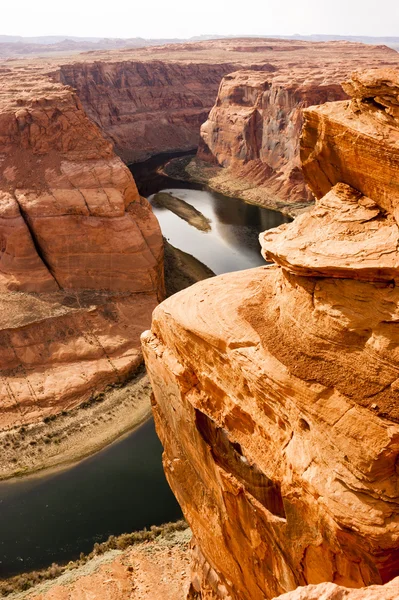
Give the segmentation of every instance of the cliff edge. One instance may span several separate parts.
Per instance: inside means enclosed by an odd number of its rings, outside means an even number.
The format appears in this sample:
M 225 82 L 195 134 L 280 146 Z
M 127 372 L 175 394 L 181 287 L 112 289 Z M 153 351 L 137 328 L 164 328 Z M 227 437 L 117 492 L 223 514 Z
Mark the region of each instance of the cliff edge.
M 351 100 L 305 109 L 301 151 L 305 178 L 317 199 L 315 208 L 292 223 L 261 235 L 262 252 L 276 264 L 214 278 L 173 296 L 154 310 L 152 330 L 142 336 L 145 358 L 154 392 L 153 413 L 163 446 L 165 474 L 195 535 L 191 598 L 245 600 L 270 599 L 304 585 L 328 582 L 350 588 L 386 584 L 399 574 L 399 509 L 398 486 L 399 428 L 398 380 L 399 376 L 398 330 L 398 199 L 399 97 L 398 74 L 394 69 L 356 73 L 344 87 Z M 292 598 L 322 598 L 322 587 L 319 595 L 293 593 Z
M 109 383 L 122 382 L 142 362 L 138 336 L 149 322 L 152 309 L 163 296 L 163 247 L 160 229 L 147 201 L 140 197 L 130 171 L 114 153 L 111 144 L 105 140 L 97 126 L 87 117 L 75 92 L 32 69 L 10 69 L 3 67 L 1 71 L 0 116 L 0 304 L 0 430 L 30 424 L 73 407 L 90 398 Z

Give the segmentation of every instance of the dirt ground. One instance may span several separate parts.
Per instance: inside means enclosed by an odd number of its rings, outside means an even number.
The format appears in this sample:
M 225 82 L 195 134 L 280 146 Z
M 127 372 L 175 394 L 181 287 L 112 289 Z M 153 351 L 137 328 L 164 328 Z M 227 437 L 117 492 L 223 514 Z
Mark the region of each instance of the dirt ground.
M 185 600 L 189 586 L 190 567 L 189 544 L 192 533 L 188 527 L 185 531 L 177 531 L 165 537 L 159 537 L 154 541 L 138 544 L 123 551 L 113 550 L 92 559 L 79 568 L 68 571 L 56 579 L 44 582 L 25 592 L 14 593 L 6 597 L 10 600 Z

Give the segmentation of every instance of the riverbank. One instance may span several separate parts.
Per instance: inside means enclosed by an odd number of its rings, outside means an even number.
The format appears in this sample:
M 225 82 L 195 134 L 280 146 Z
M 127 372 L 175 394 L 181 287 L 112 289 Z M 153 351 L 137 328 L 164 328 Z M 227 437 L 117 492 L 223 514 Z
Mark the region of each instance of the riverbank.
M 47 418 L 39 423 L 0 433 L 0 442 L 2 449 L 0 456 L 0 480 L 8 479 L 65 467 L 93 454 L 142 424 L 151 417 L 151 387 L 143 366 L 134 377 L 122 385 L 112 385 L 89 401 L 70 411 L 65 411 L 54 417 Z
M 41 472 L 54 470 L 67 467 L 95 453 L 138 427 L 151 417 L 151 387 L 143 365 L 136 374 L 126 383 L 112 385 L 89 401 L 72 410 L 63 412 L 53 417 L 49 417 L 36 424 L 16 428 L 0 433 L 0 442 L 2 449 L 0 456 L 0 480 L 24 477 Z M 166 291 L 169 296 L 201 280 L 214 275 L 214 273 L 194 257 L 174 247 L 165 240 L 165 271 Z
M 289 203 L 276 200 L 276 195 L 258 184 L 255 177 L 251 178 L 238 178 L 232 173 L 231 169 L 208 163 L 192 156 L 186 156 L 172 159 L 159 169 L 160 173 L 173 179 L 207 186 L 214 191 L 229 197 L 240 199 L 247 203 L 276 211 L 293 218 L 308 210 L 313 205 L 306 202 Z
M 168 297 L 202 280 L 215 276 L 214 272 L 193 256 L 181 250 L 176 248 L 164 238 L 164 257 L 165 277 L 166 295 Z
M 189 586 L 189 545 L 192 533 L 186 522 L 182 520 L 177 522 L 119 536 L 112 536 L 104 543 L 95 545 L 92 552 L 62 566 L 54 564 L 47 569 L 23 574 L 0 582 L 0 596 L 13 600 L 62 600 L 66 598 L 89 597 L 93 600 L 123 600 L 127 597 L 131 600 L 185 600 Z

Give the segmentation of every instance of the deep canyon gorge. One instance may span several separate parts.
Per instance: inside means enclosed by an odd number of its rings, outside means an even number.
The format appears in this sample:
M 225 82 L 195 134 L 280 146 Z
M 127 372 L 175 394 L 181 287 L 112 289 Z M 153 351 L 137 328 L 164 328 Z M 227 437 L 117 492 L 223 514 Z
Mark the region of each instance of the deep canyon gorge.
M 263 39 L 239 39 L 181 44 L 131 50 L 87 52 L 69 59 L 3 60 L 0 69 L 0 299 L 2 306 L 0 360 L 0 435 L 4 444 L 12 445 L 16 458 L 0 463 L 2 479 L 77 460 L 145 421 L 150 413 L 150 392 L 156 427 L 164 449 L 163 463 L 166 476 L 194 535 L 190 552 L 186 533 L 179 543 L 191 560 L 192 574 L 172 593 L 187 594 L 190 600 L 241 600 L 337 598 L 395 598 L 399 596 L 398 480 L 397 319 L 399 124 L 398 53 L 391 48 L 344 42 L 313 43 Z M 223 221 L 223 211 L 246 202 L 296 217 L 292 223 L 282 217 L 259 236 L 263 255 L 269 265 L 213 277 L 165 300 L 163 232 L 147 199 L 141 194 L 127 165 L 162 153 L 197 152 L 165 163 L 162 172 L 221 193 L 219 230 L 231 236 L 235 222 Z M 98 599 L 144 598 L 130 589 L 131 560 L 123 553 L 85 588 L 87 573 L 47 591 L 31 592 L 33 598 L 89 598 L 102 580 L 115 582 Z M 97 417 L 108 401 L 116 416 L 112 433 L 103 425 L 97 442 L 91 429 L 94 405 Z M 60 445 L 37 442 L 56 426 Z M 139 336 L 151 327 L 141 338 L 151 386 L 140 371 L 143 359 Z M 339 586 L 369 590 L 343 592 Z M 63 422 L 70 418 L 67 443 Z M 217 272 L 247 268 L 238 264 Z M 123 404 L 134 395 L 134 406 Z

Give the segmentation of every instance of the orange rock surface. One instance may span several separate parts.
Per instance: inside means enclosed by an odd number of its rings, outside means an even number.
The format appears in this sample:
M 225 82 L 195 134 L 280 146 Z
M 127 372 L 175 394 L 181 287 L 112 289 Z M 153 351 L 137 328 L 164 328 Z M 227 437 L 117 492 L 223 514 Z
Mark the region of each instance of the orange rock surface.
M 303 122 L 303 109 L 309 106 L 345 99 L 349 90 L 340 86 L 343 79 L 362 63 L 368 67 L 388 64 L 399 65 L 398 55 L 383 47 L 375 48 L 372 59 L 365 48 L 347 45 L 344 52 L 341 43 L 329 47 L 321 43 L 313 48 L 318 57 L 318 68 L 315 68 L 314 57 L 305 46 L 286 49 L 290 59 L 290 64 L 276 56 L 274 47 L 263 55 L 271 62 L 258 71 L 239 71 L 225 76 L 220 87 L 216 102 L 201 130 L 201 140 L 197 158 L 224 168 L 210 178 L 210 185 L 232 195 L 236 193 L 245 200 L 281 209 L 286 205 L 294 212 L 313 199 L 312 191 L 306 186 L 300 167 L 299 148 L 299 138 Z M 314 137 L 308 142 L 311 148 L 315 147 Z M 331 139 L 336 133 L 330 130 Z M 345 148 L 340 145 L 342 153 Z
M 335 183 L 342 182 L 352 186 L 366 196 L 375 201 L 398 221 L 397 211 L 399 202 L 399 181 L 397 176 L 399 168 L 399 117 L 381 102 L 383 96 L 390 99 L 392 106 L 396 106 L 399 90 L 398 71 L 393 69 L 384 70 L 384 79 L 379 79 L 372 71 L 362 76 L 355 76 L 353 82 L 343 84 L 344 89 L 355 95 L 351 103 L 329 104 L 305 111 L 305 126 L 302 140 L 301 155 L 304 173 L 316 197 L 321 198 Z M 389 78 L 391 94 L 389 97 L 385 81 Z M 359 91 L 359 79 L 364 89 Z M 361 148 L 361 160 L 359 160 L 359 148 Z
M 130 171 L 114 153 L 111 144 L 105 140 L 97 126 L 87 117 L 77 96 L 71 89 L 50 81 L 44 74 L 3 69 L 1 75 L 0 110 L 0 300 L 0 429 L 32 422 L 76 405 L 113 382 L 120 382 L 140 364 L 139 334 L 149 323 L 152 310 L 163 293 L 162 261 L 163 257 L 162 239 L 158 224 L 147 201 L 140 197 Z
M 275 600 L 396 600 L 399 596 L 399 578 L 395 578 L 393 581 L 383 586 L 372 586 L 358 590 L 349 589 L 329 583 L 312 586 L 303 587 L 299 588 L 293 592 L 288 593 L 281 596 Z
M 354 76 L 351 91 L 360 80 L 370 91 L 352 100 L 306 110 L 302 154 L 314 158 L 304 167 L 311 188 L 317 193 L 318 174 L 330 169 L 330 127 L 345 134 L 334 138 L 335 148 L 348 148 L 341 180 L 338 162 L 333 162 L 337 177 L 323 181 L 325 196 L 317 202 L 313 212 L 260 237 L 267 257 L 275 259 L 277 265 L 226 275 L 202 282 L 168 299 L 154 311 L 152 330 L 143 335 L 143 349 L 155 396 L 154 411 L 157 429 L 164 447 L 164 470 L 196 538 L 191 598 L 242 600 L 270 599 L 303 585 L 330 582 L 351 588 L 385 584 L 399 574 L 399 498 L 398 493 L 399 411 L 398 397 L 399 363 L 397 325 L 396 253 L 395 178 L 384 180 L 382 172 L 389 173 L 396 158 L 392 140 L 397 122 L 372 95 L 384 91 L 385 104 L 393 105 L 397 96 L 394 84 L 389 92 L 389 70 Z M 374 142 L 379 150 L 376 177 L 371 171 L 368 183 L 360 189 L 356 186 Z M 358 130 L 379 131 L 375 139 L 369 135 L 365 146 Z M 317 137 L 313 124 L 321 113 L 324 120 Z
M 382 281 L 398 279 L 399 255 L 397 250 L 399 242 L 399 229 L 393 215 L 386 214 L 374 201 L 347 185 L 338 183 L 317 204 L 316 209 L 299 216 L 292 225 L 264 232 L 261 236 L 261 243 L 264 257 L 268 261 L 274 261 L 297 275 L 335 277 Z

